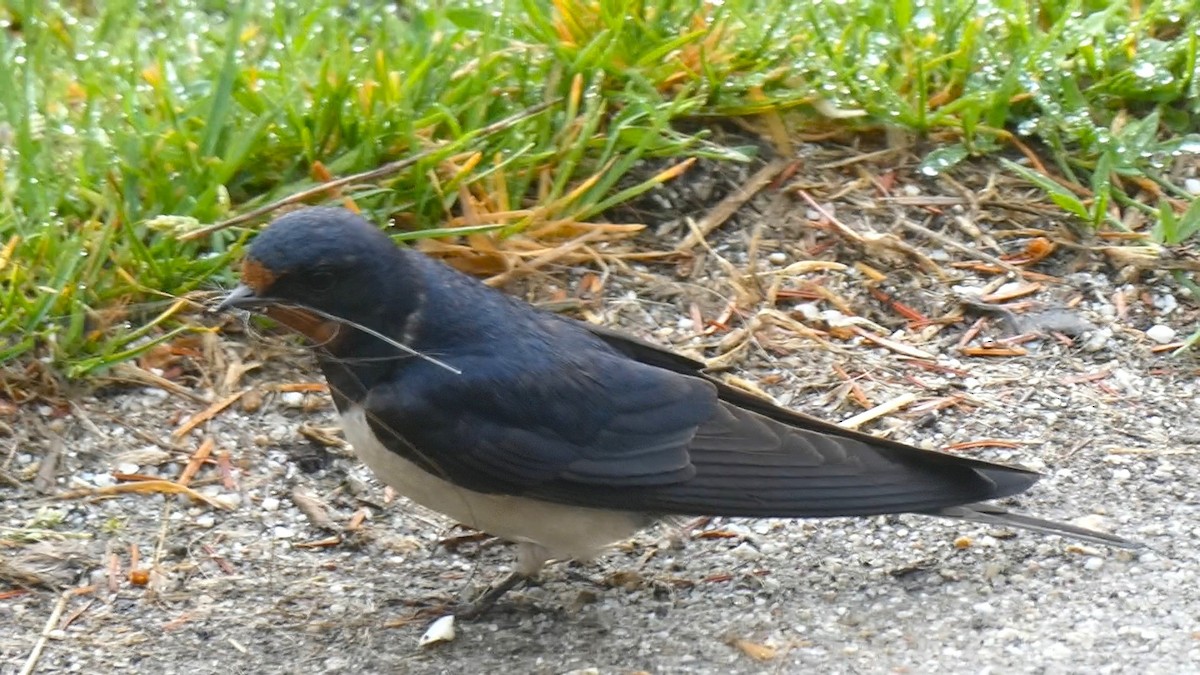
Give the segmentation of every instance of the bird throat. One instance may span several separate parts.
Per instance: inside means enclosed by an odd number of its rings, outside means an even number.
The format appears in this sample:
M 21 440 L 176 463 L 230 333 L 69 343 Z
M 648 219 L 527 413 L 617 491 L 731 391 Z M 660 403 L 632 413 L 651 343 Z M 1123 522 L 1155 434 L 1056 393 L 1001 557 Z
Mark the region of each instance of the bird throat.
M 338 340 L 340 326 L 338 322 L 325 318 L 298 306 L 270 305 L 262 309 L 265 315 L 301 334 L 319 346 L 329 346 Z M 243 262 L 241 268 L 241 281 L 259 296 L 269 295 L 269 289 L 276 280 L 278 276 L 257 260 L 247 257 Z
M 338 322 L 319 316 L 301 307 L 273 305 L 265 308 L 264 313 L 269 317 L 305 336 L 317 346 L 332 346 L 339 338 L 341 326 Z

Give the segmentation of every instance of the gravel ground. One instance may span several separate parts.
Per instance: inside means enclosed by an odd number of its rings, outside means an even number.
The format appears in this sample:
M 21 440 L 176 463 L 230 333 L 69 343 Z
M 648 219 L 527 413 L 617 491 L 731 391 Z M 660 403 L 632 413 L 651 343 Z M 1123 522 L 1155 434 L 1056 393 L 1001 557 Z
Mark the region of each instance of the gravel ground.
M 68 405 L 33 405 L 4 412 L 0 454 L 0 673 L 17 673 L 39 649 L 35 672 L 273 673 L 278 672 L 490 672 L 1171 673 L 1200 672 L 1200 474 L 1193 469 L 1200 438 L 1197 362 L 1152 349 L 1169 328 L 1183 335 L 1197 322 L 1196 304 L 1151 272 L 1121 279 L 1099 258 L 1061 251 L 1035 268 L 1052 276 L 1030 297 L 1073 318 L 1079 336 L 1023 341 L 1024 356 L 971 358 L 958 347 L 976 317 L 909 332 L 888 305 L 871 297 L 861 269 L 790 271 L 776 293 L 755 293 L 745 273 L 777 271 L 813 256 L 883 270 L 887 294 L 932 318 L 955 312 L 962 296 L 976 297 L 995 276 L 951 267 L 964 254 L 931 246 L 880 212 L 906 214 L 939 231 L 954 217 L 987 223 L 988 204 L 947 205 L 945 184 L 914 179 L 907 196 L 932 195 L 942 200 L 931 221 L 928 204 L 882 205 L 864 188 L 836 199 L 838 218 L 859 230 L 897 233 L 953 275 L 941 281 L 900 254 L 865 251 L 808 222 L 820 218 L 798 201 L 765 194 L 742 210 L 711 252 L 681 266 L 614 265 L 601 293 L 580 299 L 581 271 L 562 270 L 512 291 L 562 304 L 565 295 L 581 314 L 710 357 L 788 405 L 836 420 L 914 392 L 916 400 L 863 428 L 934 448 L 984 438 L 1007 442 L 959 451 L 1045 470 L 1044 481 L 1010 505 L 1031 513 L 1106 528 L 1147 544 L 1135 552 L 1090 547 L 1055 538 L 911 516 L 815 521 L 723 521 L 651 529 L 592 564 L 554 564 L 537 587 L 515 592 L 482 620 L 459 624 L 454 641 L 423 648 L 417 642 L 430 623 L 415 610 L 472 592 L 513 564 L 511 546 L 475 537 L 385 491 L 333 438 L 334 413 L 326 395 L 303 385 L 320 381 L 308 356 L 279 342 L 210 336 L 149 361 L 177 387 L 113 387 L 78 396 Z M 114 471 L 176 479 L 204 437 L 212 438 L 214 451 L 190 484 L 212 503 L 148 492 L 90 499 L 87 492 L 112 488 Z M 861 338 L 846 327 L 853 314 L 887 329 L 882 336 L 929 354 L 917 359 Z M 747 318 L 732 330 L 697 338 L 693 316 L 716 318 L 732 296 Z M 171 437 L 183 422 L 228 392 L 251 391 L 191 433 Z M 967 346 L 1003 345 L 1012 332 L 995 316 Z M 655 198 L 677 212 L 693 198 L 710 203 L 723 194 L 719 186 L 699 196 L 668 192 Z M 680 235 L 666 222 L 638 244 L 658 249 Z M 1020 250 L 1027 238 L 1001 241 L 1001 249 Z M 814 170 L 806 190 L 830 176 Z M 737 186 L 745 174 L 712 179 Z M 251 360 L 265 364 L 235 377 Z M 362 526 L 343 531 L 358 512 Z

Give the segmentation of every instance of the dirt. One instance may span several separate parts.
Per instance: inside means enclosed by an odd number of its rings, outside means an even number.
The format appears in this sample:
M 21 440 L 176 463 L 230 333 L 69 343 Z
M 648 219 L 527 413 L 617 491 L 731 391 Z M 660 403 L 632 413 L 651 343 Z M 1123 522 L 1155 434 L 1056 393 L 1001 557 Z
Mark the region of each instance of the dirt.
M 458 623 L 454 641 L 418 647 L 429 622 L 418 609 L 467 596 L 514 564 L 511 546 L 469 534 L 387 492 L 337 441 L 333 411 L 310 356 L 290 343 L 229 329 L 142 361 L 172 385 L 111 384 L 58 405 L 38 402 L 7 411 L 0 436 L 0 671 L 216 673 L 309 672 L 855 672 L 1194 672 L 1200 660 L 1200 518 L 1198 364 L 1193 354 L 1174 355 L 1153 338 L 1179 343 L 1197 324 L 1198 306 L 1151 260 L 1139 271 L 1071 231 L 1037 196 L 983 164 L 962 168 L 951 179 L 920 176 L 911 152 L 876 155 L 831 144 L 811 144 L 804 155 L 689 255 L 662 263 L 621 260 L 629 242 L 598 245 L 606 269 L 549 268 L 508 286 L 511 292 L 712 360 L 724 372 L 794 408 L 839 421 L 894 401 L 898 409 L 863 422 L 862 428 L 921 445 L 1030 466 L 1047 477 L 1010 507 L 1117 532 L 1147 546 L 1130 552 L 916 516 L 816 521 L 716 521 L 648 530 L 593 564 L 553 564 L 538 587 L 517 591 L 481 620 Z M 634 242 L 638 251 L 671 249 L 689 230 L 680 212 L 698 220 L 760 167 L 703 166 L 630 210 L 654 226 Z M 188 484 L 208 501 L 151 491 L 96 495 L 134 482 L 113 472 L 176 482 L 206 437 L 213 450 Z M 193 416 L 241 391 L 240 398 L 189 433 L 176 433 Z M 1036 303 L 998 313 L 979 297 L 996 291 Z M 1034 274 L 1023 278 L 982 268 L 998 257 Z

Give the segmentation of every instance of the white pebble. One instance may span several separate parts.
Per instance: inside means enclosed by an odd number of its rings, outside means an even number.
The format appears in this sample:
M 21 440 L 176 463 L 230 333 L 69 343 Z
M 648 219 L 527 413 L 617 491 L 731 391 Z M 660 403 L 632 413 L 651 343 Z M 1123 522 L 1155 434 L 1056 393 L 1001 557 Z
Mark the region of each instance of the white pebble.
M 1162 344 L 1168 344 L 1175 338 L 1176 332 L 1173 328 L 1161 324 L 1157 324 L 1146 330 L 1146 336 L 1153 341 Z
M 138 473 L 139 469 L 139 465 L 134 463 L 126 462 L 118 463 L 116 468 L 119 473 L 130 474 Z
M 769 262 L 776 265 L 783 265 L 788 261 L 788 257 L 786 253 L 781 251 L 776 251 L 771 253 L 767 257 Z
M 1184 180 L 1184 187 L 1187 192 L 1193 195 L 1200 195 L 1200 179 L 1194 178 L 1189 178 Z
M 1123 481 L 1127 480 L 1131 477 L 1131 473 L 1128 469 L 1122 468 L 1118 468 L 1113 470 L 1112 475 L 1113 480 L 1119 481 Z
M 280 399 L 283 405 L 294 408 L 302 407 L 304 402 L 304 394 L 301 392 L 288 391 L 281 394 Z
M 455 639 L 455 619 L 453 615 L 446 615 L 434 621 L 421 637 L 419 641 L 418 645 L 422 647 L 440 642 L 450 641 Z
M 820 308 L 814 303 L 802 303 L 794 306 L 794 310 L 802 316 L 806 321 L 814 321 L 820 318 Z
M 236 509 L 241 503 L 242 499 L 240 494 L 236 493 L 217 495 L 214 500 L 229 509 Z
M 273 528 L 273 536 L 277 539 L 289 539 L 295 536 L 295 532 L 291 528 L 284 526 L 277 526 Z
M 741 543 L 729 552 L 731 556 L 743 561 L 748 561 L 755 560 L 761 557 L 761 552 L 754 547 L 746 543 Z
M 1169 314 L 1178 308 L 1178 302 L 1174 295 L 1170 294 L 1164 294 L 1153 297 L 1153 305 L 1163 314 Z
M 277 511 L 280 506 L 280 501 L 277 497 L 268 496 L 263 498 L 260 505 L 263 510 L 268 511 Z
M 1006 295 L 1017 291 L 1024 287 L 1024 282 L 1018 282 L 1014 281 L 1005 283 L 996 290 L 995 295 Z
M 1084 563 L 1084 569 L 1090 571 L 1097 571 L 1103 566 L 1104 562 L 1102 558 L 1096 557 L 1088 557 Z
M 204 528 L 212 528 L 215 524 L 215 517 L 209 513 L 205 513 L 194 519 L 194 524 L 199 527 Z
M 1106 348 L 1113 334 L 1112 328 L 1105 327 L 1091 332 L 1087 337 L 1082 347 L 1085 352 L 1096 352 Z

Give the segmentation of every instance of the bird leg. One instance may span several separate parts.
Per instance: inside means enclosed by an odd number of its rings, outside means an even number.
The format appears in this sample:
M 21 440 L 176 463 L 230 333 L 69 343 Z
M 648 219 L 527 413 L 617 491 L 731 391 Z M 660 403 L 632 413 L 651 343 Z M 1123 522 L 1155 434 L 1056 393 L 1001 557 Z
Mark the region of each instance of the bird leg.
M 474 600 L 456 609 L 455 614 L 459 617 L 465 619 L 472 619 L 477 618 L 490 609 L 504 594 L 522 584 L 529 582 L 531 578 L 518 570 L 510 573 L 498 582 L 492 585 L 484 592 Z
M 490 609 L 504 594 L 522 584 L 530 584 L 550 557 L 549 552 L 540 545 L 530 542 L 519 542 L 517 549 L 517 568 L 497 583 L 493 584 L 481 595 L 456 611 L 457 615 L 465 619 L 477 618 Z

